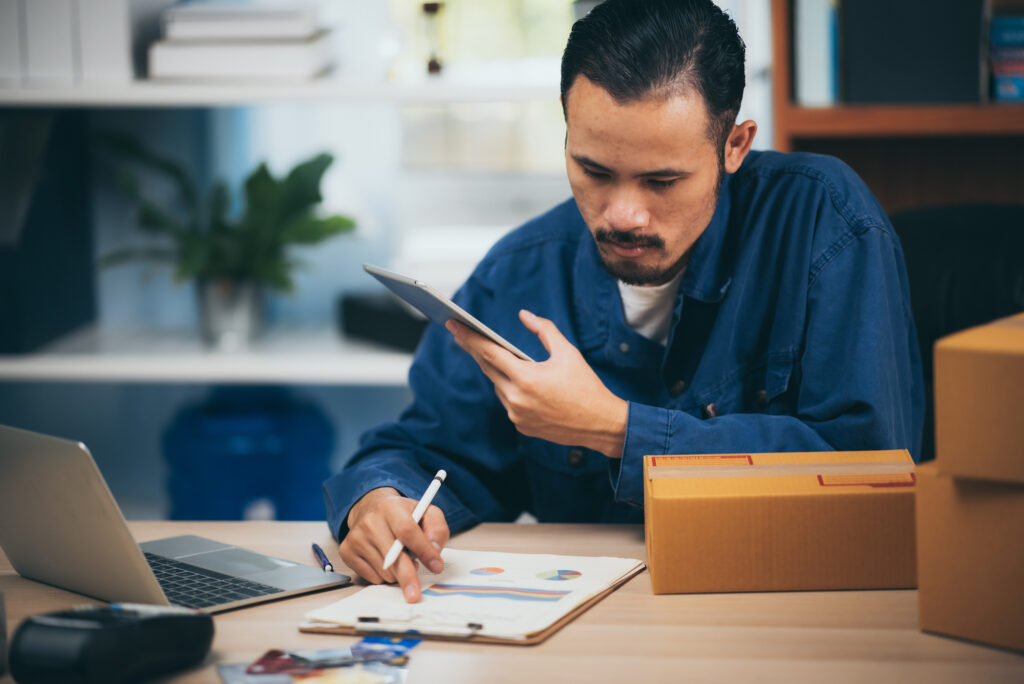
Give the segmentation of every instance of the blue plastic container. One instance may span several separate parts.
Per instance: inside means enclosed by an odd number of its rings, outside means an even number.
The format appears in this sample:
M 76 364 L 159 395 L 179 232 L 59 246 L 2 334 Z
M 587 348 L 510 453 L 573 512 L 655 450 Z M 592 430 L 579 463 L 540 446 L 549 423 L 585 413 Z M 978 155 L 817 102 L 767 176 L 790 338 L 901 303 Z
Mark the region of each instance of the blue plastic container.
M 247 508 L 257 501 L 266 500 L 273 504 L 275 518 L 281 520 L 319 520 L 325 517 L 320 485 L 329 476 L 329 463 L 334 441 L 333 427 L 327 417 L 315 406 L 294 401 L 284 390 L 242 387 L 214 390 L 205 402 L 183 409 L 173 420 L 163 437 L 164 454 L 170 470 L 168 486 L 171 503 L 170 518 L 177 520 L 243 520 Z

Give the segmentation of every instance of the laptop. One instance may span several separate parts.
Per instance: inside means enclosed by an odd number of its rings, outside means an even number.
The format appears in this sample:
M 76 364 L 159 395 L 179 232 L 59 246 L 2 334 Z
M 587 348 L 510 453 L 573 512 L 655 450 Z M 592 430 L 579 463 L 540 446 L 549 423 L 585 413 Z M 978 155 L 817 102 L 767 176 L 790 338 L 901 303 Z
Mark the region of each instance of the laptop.
M 0 546 L 16 571 L 24 577 L 111 602 L 169 605 L 218 612 L 314 591 L 349 585 L 350 577 L 313 566 L 282 559 L 194 535 L 178 536 L 137 544 L 123 516 L 85 444 L 0 425 Z

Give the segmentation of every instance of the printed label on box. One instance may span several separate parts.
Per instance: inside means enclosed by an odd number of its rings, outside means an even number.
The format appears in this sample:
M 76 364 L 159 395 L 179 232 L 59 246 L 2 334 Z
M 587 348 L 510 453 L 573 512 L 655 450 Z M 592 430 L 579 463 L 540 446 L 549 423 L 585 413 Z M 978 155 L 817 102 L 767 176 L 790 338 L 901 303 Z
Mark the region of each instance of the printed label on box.
M 681 466 L 716 466 L 727 465 L 732 466 L 753 465 L 753 457 L 748 454 L 724 454 L 702 455 L 678 455 L 656 456 L 651 457 L 651 467 Z

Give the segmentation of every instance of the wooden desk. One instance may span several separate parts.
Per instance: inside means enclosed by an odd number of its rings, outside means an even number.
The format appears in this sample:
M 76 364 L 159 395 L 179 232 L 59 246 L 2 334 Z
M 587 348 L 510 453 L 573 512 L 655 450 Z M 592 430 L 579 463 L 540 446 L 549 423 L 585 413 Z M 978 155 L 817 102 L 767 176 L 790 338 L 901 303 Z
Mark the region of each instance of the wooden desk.
M 1024 656 L 918 632 L 916 591 L 868 591 L 654 596 L 646 572 L 632 580 L 542 644 L 533 647 L 476 645 L 424 640 L 411 654 L 409 683 L 636 682 L 839 682 L 1024 682 Z M 301 634 L 295 629 L 304 612 L 357 591 L 353 587 L 248 608 L 216 616 L 216 639 L 205 666 L 166 681 L 220 683 L 214 664 L 250 661 L 269 648 L 326 648 L 356 642 L 356 637 Z M 453 539 L 453 548 L 644 558 L 643 529 L 639 526 L 485 524 Z M 130 525 L 140 541 L 189 532 L 241 545 L 313 565 L 309 544 L 315 540 L 337 561 L 336 549 L 323 523 L 253 522 L 197 523 L 135 522 Z M 17 577 L 0 554 L 0 588 L 6 600 L 9 635 L 24 616 L 91 602 L 86 598 Z

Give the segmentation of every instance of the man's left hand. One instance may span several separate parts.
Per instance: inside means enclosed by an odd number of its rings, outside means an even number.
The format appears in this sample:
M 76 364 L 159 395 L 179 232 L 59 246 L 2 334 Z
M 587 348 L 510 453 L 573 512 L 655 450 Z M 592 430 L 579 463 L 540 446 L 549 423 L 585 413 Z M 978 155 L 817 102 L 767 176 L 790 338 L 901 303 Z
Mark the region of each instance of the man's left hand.
M 497 344 L 452 319 L 445 326 L 452 333 L 457 344 L 469 353 L 494 385 L 496 394 L 508 413 L 508 417 L 522 434 L 565 445 L 582 446 L 598 451 L 611 458 L 621 458 L 628 414 L 628 404 L 608 390 L 576 348 L 561 333 L 552 321 L 523 310 L 519 314 L 521 322 L 538 337 L 550 356 L 544 362 L 531 362 L 520 359 Z

